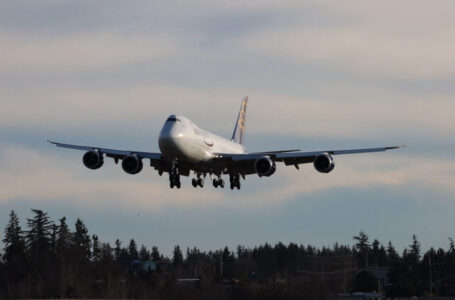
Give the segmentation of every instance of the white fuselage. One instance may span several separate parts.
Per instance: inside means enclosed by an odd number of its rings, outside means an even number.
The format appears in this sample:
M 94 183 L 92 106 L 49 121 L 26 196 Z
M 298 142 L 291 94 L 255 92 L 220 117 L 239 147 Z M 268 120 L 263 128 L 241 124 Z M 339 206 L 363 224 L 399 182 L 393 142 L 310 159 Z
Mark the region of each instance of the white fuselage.
M 171 115 L 164 124 L 159 137 L 159 146 L 162 153 L 168 158 L 191 163 L 196 163 L 208 161 L 212 158 L 214 153 L 218 153 L 241 154 L 245 153 L 243 146 L 224 138 L 201 129 L 191 121 L 183 116 Z

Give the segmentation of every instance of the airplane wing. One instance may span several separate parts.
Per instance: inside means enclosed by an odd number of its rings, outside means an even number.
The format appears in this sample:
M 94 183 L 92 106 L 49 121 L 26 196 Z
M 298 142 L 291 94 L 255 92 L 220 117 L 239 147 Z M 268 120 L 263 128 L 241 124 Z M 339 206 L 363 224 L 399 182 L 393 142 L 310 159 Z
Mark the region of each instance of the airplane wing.
M 353 154 L 377 152 L 381 152 L 389 150 L 402 148 L 407 146 L 391 146 L 387 147 L 372 148 L 356 149 L 338 150 L 316 151 L 309 152 L 301 151 L 295 151 L 295 150 L 287 152 L 277 151 L 255 153 L 239 154 L 228 154 L 220 153 L 214 154 L 214 160 L 223 160 L 228 164 L 230 169 L 238 172 L 243 175 L 256 174 L 255 161 L 263 157 L 267 156 L 275 162 L 282 162 L 286 165 L 293 165 L 297 167 L 300 164 L 309 163 L 313 163 L 317 156 L 324 154 L 335 155 Z
M 122 150 L 105 148 L 93 146 L 84 146 L 61 143 L 47 140 L 48 142 L 57 146 L 58 147 L 86 151 L 91 151 L 96 150 L 103 154 L 114 159 L 116 163 L 120 160 L 129 155 L 134 154 L 143 159 L 150 159 L 150 166 L 154 167 L 155 169 L 160 171 L 169 172 L 170 162 L 160 153 L 143 152 L 139 151 Z M 182 171 L 182 175 L 189 176 L 189 170 L 187 171 L 185 167 Z
M 162 157 L 162 153 L 155 153 L 135 151 L 131 151 L 112 149 L 98 147 L 74 145 L 61 143 L 50 141 L 48 142 L 57 146 L 58 147 L 86 151 L 98 150 L 100 152 L 105 154 L 109 157 L 120 159 L 129 155 L 134 154 L 138 155 L 139 157 L 154 160 L 158 160 Z

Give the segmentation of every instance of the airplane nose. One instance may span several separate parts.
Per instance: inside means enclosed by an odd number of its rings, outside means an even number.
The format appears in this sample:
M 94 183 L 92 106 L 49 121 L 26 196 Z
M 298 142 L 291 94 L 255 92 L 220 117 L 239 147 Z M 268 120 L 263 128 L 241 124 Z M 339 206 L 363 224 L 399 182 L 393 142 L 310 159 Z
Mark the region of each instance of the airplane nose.
M 183 135 L 182 130 L 179 125 L 175 124 L 165 124 L 160 134 L 159 143 L 160 150 L 164 153 L 170 153 L 179 148 L 179 141 Z
M 179 125 L 175 124 L 171 124 L 170 126 L 165 126 L 164 130 L 163 131 L 163 136 L 173 139 L 176 139 L 182 136 L 182 131 Z

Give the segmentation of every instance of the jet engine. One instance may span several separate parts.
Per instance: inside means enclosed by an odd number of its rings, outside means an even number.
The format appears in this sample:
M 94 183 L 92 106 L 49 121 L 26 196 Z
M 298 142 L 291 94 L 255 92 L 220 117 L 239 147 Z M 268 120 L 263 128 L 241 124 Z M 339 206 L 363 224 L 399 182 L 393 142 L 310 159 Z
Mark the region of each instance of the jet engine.
M 274 174 L 276 170 L 276 165 L 274 161 L 268 156 L 264 156 L 256 161 L 255 163 L 255 167 L 257 172 L 260 177 L 264 176 L 268 177 Z
M 138 173 L 143 169 L 143 165 L 142 160 L 135 154 L 133 154 L 123 158 L 122 165 L 123 170 L 127 173 L 133 175 Z
M 88 168 L 94 170 L 100 168 L 104 163 L 103 154 L 96 150 L 92 150 L 85 153 L 83 157 L 83 164 Z
M 316 170 L 322 173 L 328 173 L 332 171 L 334 169 L 335 165 L 333 158 L 330 154 L 326 153 L 322 154 L 321 154 L 315 158 L 314 162 L 314 166 Z

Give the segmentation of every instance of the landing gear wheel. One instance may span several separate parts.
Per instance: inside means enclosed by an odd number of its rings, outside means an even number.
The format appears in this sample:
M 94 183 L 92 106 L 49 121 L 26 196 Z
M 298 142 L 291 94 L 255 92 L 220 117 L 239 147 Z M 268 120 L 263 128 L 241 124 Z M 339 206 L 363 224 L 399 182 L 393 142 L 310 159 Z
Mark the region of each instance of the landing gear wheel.
M 213 185 L 216 189 L 218 187 L 219 183 L 217 179 L 213 179 Z
M 222 179 L 221 178 L 218 182 L 219 186 L 222 188 L 224 188 L 225 184 L 224 180 Z
M 192 180 L 192 184 L 195 189 L 198 185 L 198 182 L 194 177 Z
M 202 188 L 204 187 L 204 180 L 201 178 L 200 177 L 197 181 L 198 185 Z

